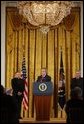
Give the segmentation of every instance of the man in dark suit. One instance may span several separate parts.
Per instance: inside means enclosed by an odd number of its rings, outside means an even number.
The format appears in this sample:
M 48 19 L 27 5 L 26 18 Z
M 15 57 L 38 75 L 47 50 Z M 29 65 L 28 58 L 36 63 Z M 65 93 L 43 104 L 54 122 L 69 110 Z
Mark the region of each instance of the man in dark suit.
M 47 72 L 46 68 L 42 68 L 41 71 L 41 76 L 38 76 L 37 81 L 38 82 L 50 82 L 51 80 L 51 78 L 48 74 L 47 76 Z
M 17 105 L 15 99 L 14 100 L 13 96 L 9 95 L 6 94 L 5 89 L 1 84 L 1 91 L 0 89 L 1 93 L 1 97 L 0 95 L 1 100 L 0 102 L 1 104 L 1 108 L 0 117 L 1 121 L 0 119 L 1 124 L 19 124 L 19 120 L 17 114 Z
M 24 81 L 21 76 L 21 73 L 18 72 L 14 75 L 16 76 L 12 79 L 11 83 L 13 91 L 13 95 L 16 101 L 18 109 L 18 118 L 21 118 L 20 113 L 21 115 L 21 105 L 23 98 L 23 93 L 25 89 L 25 85 Z
M 82 79 L 80 71 L 77 71 L 76 74 L 75 78 L 72 78 L 71 81 L 71 91 L 76 87 L 80 87 L 82 91 L 82 97 L 83 95 L 83 77 Z
M 83 122 L 83 101 L 81 88 L 77 87 L 75 87 L 72 91 L 70 95 L 71 95 L 71 98 L 67 101 L 65 109 L 67 116 L 67 124 L 80 124 L 78 123 L 82 124 Z

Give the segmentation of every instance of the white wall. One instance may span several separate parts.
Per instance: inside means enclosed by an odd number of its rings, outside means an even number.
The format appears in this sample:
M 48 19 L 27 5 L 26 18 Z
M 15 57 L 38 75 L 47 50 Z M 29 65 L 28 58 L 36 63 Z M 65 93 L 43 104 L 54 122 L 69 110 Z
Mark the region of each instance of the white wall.
M 81 16 L 80 14 L 81 18 L 81 75 L 83 78 L 83 1 L 81 4 Z
M 5 19 L 6 17 L 5 12 L 5 8 L 6 2 L 2 1 L 1 2 L 1 83 L 4 87 L 5 85 Z

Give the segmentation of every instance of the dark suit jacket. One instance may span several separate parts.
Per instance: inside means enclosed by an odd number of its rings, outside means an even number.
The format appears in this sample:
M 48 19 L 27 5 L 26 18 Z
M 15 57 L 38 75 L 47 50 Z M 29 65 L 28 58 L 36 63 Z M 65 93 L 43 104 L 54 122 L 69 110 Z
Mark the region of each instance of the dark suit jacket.
M 74 123 L 72 124 L 78 124 L 76 123 L 80 124 L 78 123 L 83 123 L 83 100 L 77 99 L 71 99 L 67 101 L 65 109 L 67 116 L 67 124 L 70 124 L 73 119 L 73 121 Z
M 72 78 L 71 81 L 71 90 L 72 90 L 76 87 L 80 87 L 82 90 L 82 94 L 83 92 L 83 78 L 75 79 L 77 78 Z
M 18 110 L 16 102 L 14 98 L 12 98 L 14 97 L 9 95 L 3 94 L 1 96 L 1 102 L 0 100 L 1 104 L 1 116 L 0 114 L 1 118 L 1 124 L 15 124 L 19 123 L 17 112 Z
M 23 79 L 13 78 L 11 82 L 11 83 L 13 90 L 13 94 L 16 95 L 17 95 L 18 92 L 21 92 L 23 95 L 23 93 L 25 89 L 25 84 Z
M 37 82 L 50 82 L 51 81 L 51 77 L 48 75 L 46 75 L 43 79 L 42 76 L 43 75 L 39 76 L 38 75 Z

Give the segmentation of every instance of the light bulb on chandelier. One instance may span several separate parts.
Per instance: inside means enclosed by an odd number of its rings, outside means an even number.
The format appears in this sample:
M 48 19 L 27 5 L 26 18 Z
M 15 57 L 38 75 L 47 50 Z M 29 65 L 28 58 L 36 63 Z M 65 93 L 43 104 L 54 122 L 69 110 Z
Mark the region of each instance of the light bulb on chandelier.
M 69 1 L 20 1 L 19 3 L 18 1 L 18 6 L 17 6 L 19 10 L 19 13 L 23 15 L 28 21 L 28 22 L 34 26 L 35 26 L 39 27 L 42 32 L 46 34 L 47 34 L 50 29 L 51 26 L 55 26 L 59 24 L 63 19 L 65 17 L 70 14 L 70 11 L 73 6 L 74 6 L 73 2 Z

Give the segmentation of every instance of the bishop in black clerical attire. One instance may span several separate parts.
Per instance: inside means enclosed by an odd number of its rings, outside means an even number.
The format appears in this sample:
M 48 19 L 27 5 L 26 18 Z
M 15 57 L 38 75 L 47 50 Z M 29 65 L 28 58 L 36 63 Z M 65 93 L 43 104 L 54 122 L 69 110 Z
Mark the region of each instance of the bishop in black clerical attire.
M 18 118 L 21 118 L 21 114 L 20 116 L 21 112 L 21 105 L 23 98 L 23 93 L 25 89 L 25 85 L 24 81 L 21 76 L 21 73 L 17 72 L 15 75 L 15 76 L 11 81 L 11 83 L 13 91 L 13 95 L 16 101 L 18 109 Z
M 77 70 L 76 75 L 75 77 L 71 79 L 71 91 L 76 87 L 77 87 L 81 88 L 82 94 L 83 97 L 83 77 L 82 79 L 81 74 L 79 70 L 78 72 Z

